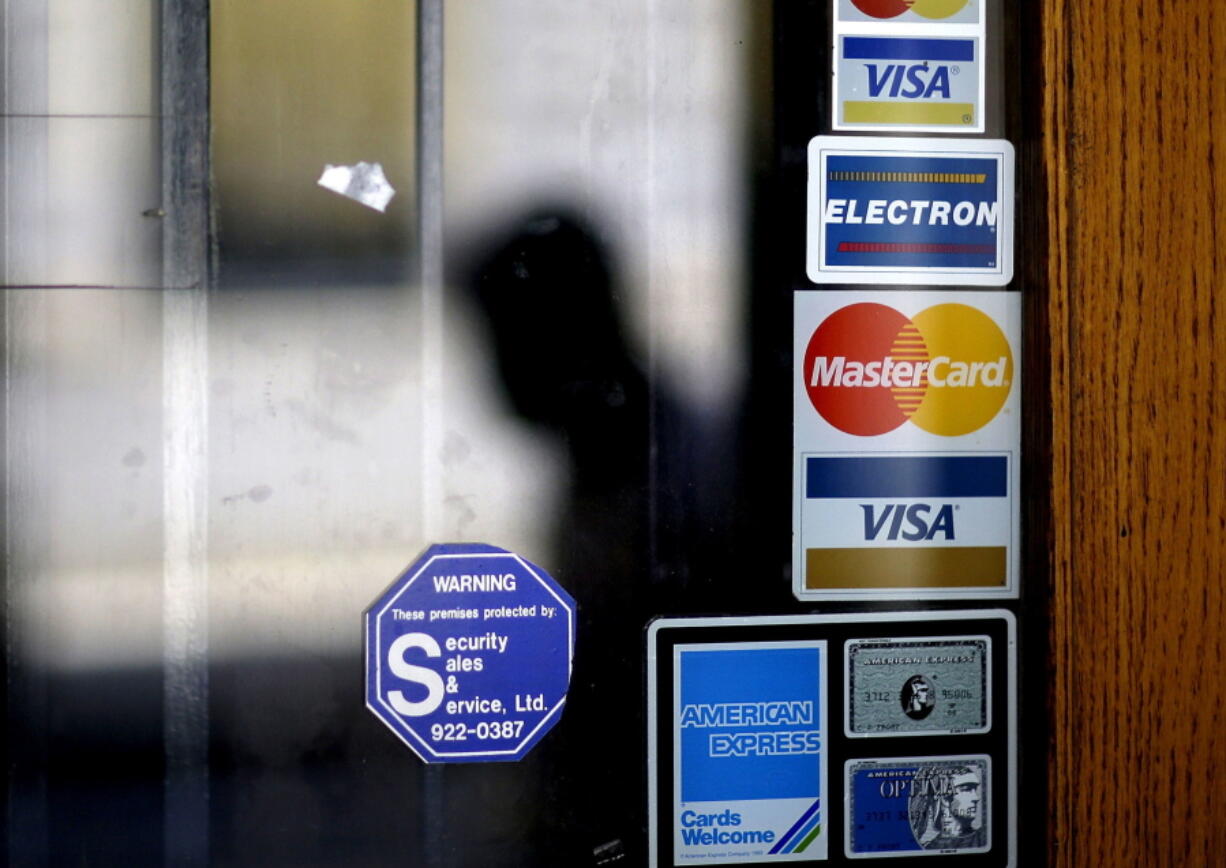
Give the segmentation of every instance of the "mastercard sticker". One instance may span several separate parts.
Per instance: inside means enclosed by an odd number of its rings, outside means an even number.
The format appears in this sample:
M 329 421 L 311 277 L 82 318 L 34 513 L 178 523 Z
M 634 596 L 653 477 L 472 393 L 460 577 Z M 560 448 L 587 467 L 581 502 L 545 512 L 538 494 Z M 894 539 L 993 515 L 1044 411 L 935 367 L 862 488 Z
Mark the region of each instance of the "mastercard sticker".
M 795 294 L 794 479 L 794 592 L 799 599 L 848 599 L 983 598 L 1016 596 L 1018 571 L 1020 402 L 1019 393 L 1020 295 L 1006 292 L 879 292 L 821 291 Z
M 978 24 L 982 22 L 981 0 L 835 0 L 836 21 L 843 22 L 882 24 Z

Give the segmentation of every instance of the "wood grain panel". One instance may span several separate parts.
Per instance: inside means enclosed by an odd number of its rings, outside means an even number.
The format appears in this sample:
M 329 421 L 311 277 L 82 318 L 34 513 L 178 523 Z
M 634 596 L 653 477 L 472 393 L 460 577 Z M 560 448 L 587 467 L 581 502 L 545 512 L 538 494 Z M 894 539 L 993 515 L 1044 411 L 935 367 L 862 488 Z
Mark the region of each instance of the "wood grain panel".
M 1050 776 L 1053 865 L 1221 866 L 1226 862 L 1226 601 L 1222 568 L 1226 533 L 1226 361 L 1226 232 L 1217 231 L 1226 217 L 1226 73 L 1226 4 L 1205 2 L 1120 2 L 1116 0 L 1045 0 L 1043 7 L 1043 155 L 1048 196 L 1048 314 L 1051 329 L 1053 749 Z

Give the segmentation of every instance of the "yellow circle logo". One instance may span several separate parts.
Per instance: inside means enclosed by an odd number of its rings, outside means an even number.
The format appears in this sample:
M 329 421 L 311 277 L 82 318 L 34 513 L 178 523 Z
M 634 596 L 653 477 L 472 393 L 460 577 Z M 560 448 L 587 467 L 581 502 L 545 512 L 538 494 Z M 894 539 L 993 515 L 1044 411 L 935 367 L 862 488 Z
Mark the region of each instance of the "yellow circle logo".
M 957 13 L 967 5 L 967 0 L 914 0 L 910 7 L 912 11 L 921 16 L 931 19 L 945 19 Z
M 978 430 L 995 417 L 1008 397 L 1013 379 L 1013 357 L 1006 337 L 992 319 L 978 309 L 962 304 L 948 303 L 931 307 L 911 317 L 914 325 L 923 336 L 928 352 L 927 388 L 919 405 L 910 417 L 912 423 L 933 434 L 954 436 Z
M 851 0 L 861 12 L 872 17 L 882 19 L 894 18 L 908 11 L 929 19 L 937 20 L 949 18 L 966 7 L 968 0 Z

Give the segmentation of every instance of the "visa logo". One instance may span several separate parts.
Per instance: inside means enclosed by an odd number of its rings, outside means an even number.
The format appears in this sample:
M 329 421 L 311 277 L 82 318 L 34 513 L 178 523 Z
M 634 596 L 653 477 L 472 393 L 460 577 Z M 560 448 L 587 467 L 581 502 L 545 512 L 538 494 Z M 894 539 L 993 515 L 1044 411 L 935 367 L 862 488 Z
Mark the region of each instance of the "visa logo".
M 934 97 L 951 99 L 950 79 L 950 67 L 946 65 L 914 64 L 909 65 L 892 63 L 887 64 L 867 63 L 869 97 L 874 98 L 884 97 L 928 100 Z
M 860 504 L 864 514 L 864 539 L 875 540 L 888 528 L 885 539 L 892 541 L 900 539 L 910 541 L 931 541 L 940 533 L 945 540 L 955 540 L 953 504 L 943 504 L 930 521 L 929 515 L 934 511 L 931 505 L 923 503 L 905 504 L 884 504 L 878 515 L 873 504 Z

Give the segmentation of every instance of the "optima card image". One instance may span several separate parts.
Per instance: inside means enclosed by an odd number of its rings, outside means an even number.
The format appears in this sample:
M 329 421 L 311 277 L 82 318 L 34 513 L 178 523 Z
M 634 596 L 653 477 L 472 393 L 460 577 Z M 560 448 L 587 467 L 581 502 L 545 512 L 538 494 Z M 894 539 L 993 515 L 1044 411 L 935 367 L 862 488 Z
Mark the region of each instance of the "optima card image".
M 794 592 L 799 599 L 894 599 L 1016 596 L 1018 571 L 1020 410 L 1017 357 L 1020 337 L 1020 294 L 989 292 L 812 291 L 795 293 L 794 402 Z
M 991 848 L 990 757 L 984 756 L 875 759 L 850 761 L 846 765 L 846 824 L 845 851 L 848 858 L 984 853 Z
M 1013 277 L 1014 155 L 1012 146 L 1004 140 L 953 141 L 949 140 L 818 136 L 809 145 L 806 272 L 814 283 L 1006 286 Z
M 674 684 L 673 738 L 674 746 L 674 859 L 676 866 L 826 859 L 829 817 L 827 801 L 826 644 L 823 640 L 718 644 L 678 645 L 673 650 Z

